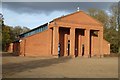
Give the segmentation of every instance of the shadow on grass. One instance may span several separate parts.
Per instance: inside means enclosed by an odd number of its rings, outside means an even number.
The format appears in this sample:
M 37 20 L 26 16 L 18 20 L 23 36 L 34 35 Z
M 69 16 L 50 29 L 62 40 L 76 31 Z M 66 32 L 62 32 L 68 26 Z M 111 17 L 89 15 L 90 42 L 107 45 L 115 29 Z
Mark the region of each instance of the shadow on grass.
M 52 66 L 50 65 L 56 64 L 63 63 L 71 59 L 71 57 L 60 57 L 62 58 L 58 58 L 44 59 L 40 60 L 28 61 L 19 63 L 15 63 L 3 64 L 2 67 L 2 73 L 4 79 L 6 77 L 12 75 L 19 72 L 28 71 L 32 69 L 38 68 Z

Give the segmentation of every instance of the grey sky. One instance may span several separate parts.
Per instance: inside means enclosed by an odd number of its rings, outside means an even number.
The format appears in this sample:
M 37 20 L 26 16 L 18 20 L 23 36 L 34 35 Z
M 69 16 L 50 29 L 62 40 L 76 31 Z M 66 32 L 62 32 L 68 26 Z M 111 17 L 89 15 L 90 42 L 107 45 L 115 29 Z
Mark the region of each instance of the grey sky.
M 58 17 L 72 13 L 76 11 L 78 6 L 79 7 L 81 11 L 82 10 L 86 11 L 87 9 L 92 8 L 103 9 L 107 11 L 109 10 L 111 5 L 116 2 L 2 2 L 2 8 L 4 19 L 5 24 L 12 26 L 17 26 L 17 25 L 21 26 L 25 26 L 31 28 L 35 28 L 37 26 L 41 25 L 54 19 Z
M 120 0 L 3 0 L 3 2 L 118 2 Z
M 2 7 L 13 11 L 21 14 L 22 13 L 49 13 L 55 11 L 64 11 L 71 12 L 76 11 L 77 7 L 80 7 L 81 10 L 87 10 L 89 8 L 96 8 L 101 9 L 108 10 L 109 8 L 113 3 L 114 2 L 3 2 Z

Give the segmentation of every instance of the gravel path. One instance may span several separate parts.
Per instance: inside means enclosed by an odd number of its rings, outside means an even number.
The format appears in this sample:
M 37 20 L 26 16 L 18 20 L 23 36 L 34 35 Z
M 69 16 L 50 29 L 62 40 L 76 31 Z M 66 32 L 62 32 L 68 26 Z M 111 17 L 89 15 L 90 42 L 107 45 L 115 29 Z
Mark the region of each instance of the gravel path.
M 118 76 L 118 58 L 116 57 L 96 58 L 98 57 L 89 58 L 85 58 L 81 57 L 73 58 L 68 57 L 60 58 L 56 58 L 46 57 L 48 58 L 42 57 L 18 57 L 10 56 L 6 56 L 2 58 L 3 73 L 3 77 L 10 78 L 117 78 Z

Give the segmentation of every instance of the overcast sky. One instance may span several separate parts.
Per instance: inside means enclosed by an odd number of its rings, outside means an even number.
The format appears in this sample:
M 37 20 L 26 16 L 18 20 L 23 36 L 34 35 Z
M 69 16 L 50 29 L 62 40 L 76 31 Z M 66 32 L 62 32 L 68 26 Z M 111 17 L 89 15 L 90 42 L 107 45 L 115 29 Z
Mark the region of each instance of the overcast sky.
M 87 9 L 91 8 L 95 8 L 102 9 L 106 11 L 109 11 L 110 7 L 113 3 L 114 2 L 3 2 L 2 5 L 2 12 L 4 16 L 5 22 L 5 24 L 12 26 L 23 26 L 31 28 L 31 29 L 48 22 L 55 18 L 71 13 L 77 11 L 77 7 L 79 7 L 81 11 L 82 10 L 87 11 Z M 1 12 L 1 8 L 0 10 Z

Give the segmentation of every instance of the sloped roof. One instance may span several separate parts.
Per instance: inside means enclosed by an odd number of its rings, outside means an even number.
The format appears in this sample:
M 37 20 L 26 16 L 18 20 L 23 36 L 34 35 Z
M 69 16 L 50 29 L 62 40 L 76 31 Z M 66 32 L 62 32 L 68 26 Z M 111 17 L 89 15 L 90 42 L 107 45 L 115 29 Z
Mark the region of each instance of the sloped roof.
M 66 22 L 69 21 L 67 22 L 72 22 L 86 24 L 91 24 L 95 25 L 93 24 L 102 25 L 102 23 L 90 16 L 86 13 L 83 11 L 76 11 L 76 12 L 63 16 L 56 18 L 51 21 L 50 22 L 50 23 L 54 21 L 58 20 Z M 28 33 L 36 29 L 38 29 L 38 28 L 43 26 L 44 25 L 48 25 L 48 23 L 46 23 L 42 25 L 35 28 L 31 30 L 26 32 L 19 35 L 20 36 L 26 33 Z
M 90 16 L 86 13 L 83 11 L 79 11 L 72 13 L 58 18 L 52 20 L 54 21 L 57 20 L 64 21 L 68 22 L 66 21 L 70 22 L 73 22 L 85 24 L 94 24 L 92 25 L 97 24 L 98 25 L 102 25 L 102 23 Z
M 30 30 L 19 35 L 20 36 L 30 32 L 35 30 L 43 26 L 48 25 L 48 23 L 46 23 L 44 24 L 39 26 Z

